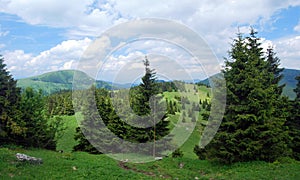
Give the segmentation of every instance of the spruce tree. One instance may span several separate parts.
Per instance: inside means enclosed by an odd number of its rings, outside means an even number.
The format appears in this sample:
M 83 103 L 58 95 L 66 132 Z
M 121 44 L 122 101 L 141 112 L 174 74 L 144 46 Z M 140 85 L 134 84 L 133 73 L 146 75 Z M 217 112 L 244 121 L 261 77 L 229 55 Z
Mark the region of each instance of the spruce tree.
M 116 115 L 111 106 L 109 95 L 108 91 L 104 89 L 97 89 L 93 86 L 88 89 L 81 92 L 82 96 L 86 97 L 82 103 L 82 109 L 83 119 L 80 124 L 80 130 L 78 127 L 76 130 L 76 134 L 74 138 L 78 141 L 77 145 L 73 147 L 74 150 L 79 151 L 84 151 L 95 154 L 106 153 L 110 153 L 114 151 L 118 151 L 120 147 L 118 143 L 112 141 L 112 139 L 121 135 L 120 131 L 122 132 L 126 132 L 126 130 L 121 128 L 123 124 Z M 118 125 L 118 128 L 113 126 Z
M 21 95 L 21 100 L 19 106 L 20 111 L 22 111 L 21 118 L 23 121 L 23 125 L 26 129 L 26 133 L 22 136 L 18 136 L 17 140 L 18 144 L 29 147 L 34 147 L 50 149 L 56 149 L 56 135 L 62 131 L 64 127 L 62 121 L 58 118 L 53 118 L 51 121 L 46 115 L 45 101 L 45 97 L 42 95 L 42 91 L 36 91 L 29 87 L 27 87 Z
M 279 68 L 280 64 L 280 60 L 276 55 L 273 48 L 271 47 L 270 46 L 267 50 L 267 57 L 266 57 L 268 69 L 269 72 L 273 73 L 274 77 L 273 77 L 269 80 L 271 81 L 270 83 L 278 85 L 283 77 L 282 71 L 283 73 L 284 68 Z M 277 87 L 277 91 L 276 93 L 280 96 L 282 93 L 283 89 L 285 86 L 285 84 L 284 84 Z
M 294 92 L 296 93 L 296 95 L 295 101 L 298 101 L 299 103 L 300 99 L 300 75 L 298 75 L 295 79 L 297 80 L 297 84 L 295 90 L 294 88 Z
M 207 158 L 226 163 L 231 163 L 241 161 L 263 160 L 268 161 L 273 161 L 280 156 L 285 154 L 287 146 L 286 142 L 288 138 L 287 133 L 284 128 L 285 118 L 277 116 L 275 102 L 278 100 L 277 91 L 278 84 L 272 83 L 276 81 L 273 72 L 269 71 L 269 67 L 265 57 L 260 43 L 260 39 L 256 36 L 257 33 L 252 29 L 249 36 L 245 38 L 239 33 L 232 45 L 232 49 L 229 53 L 229 58 L 225 60 L 224 76 L 226 81 L 227 91 L 227 102 L 223 120 L 218 132 L 210 144 L 206 145 Z
M 297 160 L 300 160 L 300 75 L 299 75 L 295 78 L 297 81 L 298 82 L 294 91 L 296 94 L 296 98 L 292 101 L 290 103 L 289 109 L 290 113 L 289 117 L 287 121 L 287 125 L 289 128 L 289 135 L 290 135 L 292 139 L 289 145 L 290 148 L 291 146 L 292 152 L 292 157 Z
M 0 54 L 0 140 L 1 144 L 9 143 L 13 143 L 15 139 L 14 138 L 15 135 L 19 135 L 25 132 L 26 129 L 22 126 L 22 123 L 20 117 L 21 114 L 18 108 L 18 105 L 20 101 L 20 88 L 17 87 L 16 84 L 17 83 L 10 74 L 6 67 L 6 64 L 4 64 L 4 59 Z

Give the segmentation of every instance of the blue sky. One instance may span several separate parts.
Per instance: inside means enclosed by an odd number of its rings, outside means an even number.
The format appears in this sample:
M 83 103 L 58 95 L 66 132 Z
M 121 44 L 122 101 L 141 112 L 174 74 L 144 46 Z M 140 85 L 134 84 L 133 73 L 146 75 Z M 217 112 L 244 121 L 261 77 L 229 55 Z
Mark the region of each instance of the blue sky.
M 23 78 L 41 74 L 50 71 L 68 69 L 76 69 L 81 57 L 92 42 L 104 32 L 118 24 L 142 18 L 160 18 L 175 21 L 197 32 L 207 43 L 221 64 L 228 51 L 237 29 L 247 34 L 250 26 L 257 30 L 265 48 L 272 45 L 275 49 L 283 67 L 296 69 L 300 69 L 300 0 L 289 0 L 285 1 L 277 0 L 227 1 L 211 1 L 193 0 L 185 2 L 179 2 L 175 0 L 164 2 L 159 1 L 133 0 L 129 3 L 121 0 L 71 0 L 66 2 L 51 0 L 29 0 L 25 1 L 0 0 L 1 5 L 0 10 L 0 52 L 3 56 L 9 70 L 15 78 Z M 147 51 L 129 52 L 125 54 L 119 53 L 112 56 L 123 66 L 131 58 L 136 59 L 144 56 Z M 162 47 L 160 53 L 157 49 L 155 53 L 163 57 L 168 47 Z M 146 47 L 150 49 L 156 48 L 157 45 L 150 46 L 145 41 L 140 48 Z M 217 69 L 208 69 L 209 73 L 216 73 Z M 101 79 L 112 80 L 110 75 Z M 117 73 L 117 68 L 110 71 Z M 107 65 L 107 67 L 115 67 Z M 163 31 L 163 29 L 156 30 Z

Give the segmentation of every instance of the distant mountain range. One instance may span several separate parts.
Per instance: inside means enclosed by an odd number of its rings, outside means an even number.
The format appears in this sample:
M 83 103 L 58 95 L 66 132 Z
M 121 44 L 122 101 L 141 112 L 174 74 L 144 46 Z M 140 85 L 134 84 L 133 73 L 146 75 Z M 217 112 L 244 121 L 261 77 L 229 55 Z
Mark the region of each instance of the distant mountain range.
M 95 80 L 83 72 L 75 70 L 64 70 L 60 71 L 56 71 L 47 73 L 37 76 L 17 80 L 17 86 L 22 88 L 31 87 L 35 89 L 42 89 L 45 95 L 50 94 L 61 91 L 68 90 L 72 90 L 73 84 L 73 77 L 75 73 L 80 77 L 80 81 L 85 82 L 93 81 L 98 88 L 103 88 L 111 90 L 112 89 L 118 89 L 129 88 L 136 85 L 136 84 L 133 85 L 129 83 L 125 84 L 120 84 L 99 80 Z M 291 98 L 295 98 L 295 94 L 292 89 L 295 89 L 297 81 L 295 79 L 296 76 L 300 74 L 300 70 L 286 69 L 282 72 L 284 76 L 280 83 L 282 84 L 286 84 L 283 94 Z M 200 81 L 201 83 L 205 84 L 209 84 L 209 78 Z M 196 80 L 193 82 L 198 82 L 200 80 Z

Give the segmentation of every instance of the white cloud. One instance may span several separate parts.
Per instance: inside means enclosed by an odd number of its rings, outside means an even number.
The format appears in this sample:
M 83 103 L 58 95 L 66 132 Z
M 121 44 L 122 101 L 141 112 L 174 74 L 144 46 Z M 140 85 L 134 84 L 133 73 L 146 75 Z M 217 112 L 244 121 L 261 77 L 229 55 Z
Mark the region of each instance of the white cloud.
M 1 0 L 2 8 L 1 6 L 0 11 L 17 15 L 23 19 L 26 23 L 44 25 L 55 27 L 64 27 L 69 28 L 68 35 L 72 36 L 91 35 L 98 35 L 106 29 L 114 25 L 129 19 L 151 17 L 173 19 L 183 23 L 191 27 L 200 33 L 204 35 L 208 33 L 215 33 L 221 31 L 225 28 L 229 28 L 233 25 L 252 24 L 263 24 L 271 20 L 274 13 L 282 9 L 300 4 L 299 0 L 291 0 L 285 1 L 277 0 L 273 0 L 229 1 L 221 1 L 199 0 L 185 1 L 171 0 L 163 2 L 159 1 L 137 0 L 131 0 L 129 4 L 127 1 L 119 0 L 96 1 L 94 0 L 77 0 L 61 1 L 45 0 L 41 1 L 35 0 L 20 0 L 16 1 L 10 0 Z
M 107 3 L 94 3 L 97 1 L 89 0 L 75 0 L 61 1 L 45 0 L 41 1 L 35 0 L 0 0 L 1 5 L 0 12 L 17 15 L 24 21 L 29 24 L 36 25 L 43 25 L 53 27 L 67 28 L 67 36 L 70 37 L 78 36 L 87 35 L 97 36 L 101 34 L 104 30 L 116 23 L 122 22 L 123 18 L 119 16 L 118 12 L 113 8 L 111 4 Z
M 296 36 L 292 37 L 289 37 L 281 39 L 274 41 L 275 47 L 275 51 L 276 51 L 278 56 L 281 60 L 281 63 L 283 67 L 294 69 L 300 69 L 300 36 Z
M 196 0 L 186 1 L 171 0 L 167 1 L 131 0 L 130 2 L 122 0 L 109 0 L 105 1 L 83 0 L 56 1 L 50 0 L 20 0 L 16 1 L 10 0 L 0 0 L 1 5 L 0 12 L 15 14 L 20 17 L 27 23 L 35 25 L 43 25 L 53 27 L 61 27 L 66 28 L 66 36 L 71 39 L 76 39 L 88 36 L 99 36 L 101 33 L 114 25 L 133 19 L 146 18 L 161 18 L 172 19 L 189 27 L 202 36 L 216 54 L 222 63 L 222 57 L 227 55 L 227 51 L 237 31 L 239 26 L 240 31 L 248 33 L 248 25 L 258 25 L 259 31 L 266 26 L 272 25 L 274 19 L 274 15 L 283 9 L 293 6 L 300 5 L 300 0 L 275 0 L 227 1 Z M 66 69 L 72 68 L 91 41 L 89 38 L 82 40 L 71 40 L 65 41 L 54 47 L 37 55 L 29 54 L 22 51 L 15 51 L 3 53 L 10 69 L 16 77 L 21 77 L 34 75 L 51 70 Z M 300 46 L 299 41 L 294 37 L 274 41 L 275 46 L 284 66 L 297 66 L 297 58 Z M 156 44 L 154 46 L 150 44 L 140 44 L 142 48 L 147 48 L 160 55 L 164 54 L 167 56 L 166 52 L 176 54 L 172 48 L 162 48 Z M 135 53 L 134 49 L 128 49 L 127 54 L 123 56 L 118 56 L 119 60 L 114 66 L 110 65 L 111 68 L 119 68 L 132 51 L 131 56 Z M 184 43 L 189 39 L 179 39 L 182 37 L 169 37 L 172 41 Z M 153 28 L 147 32 L 164 31 L 172 31 L 162 26 L 158 29 Z M 97 49 L 90 49 L 84 56 L 92 54 L 91 50 L 101 54 L 97 45 Z M 125 29 L 120 29 L 120 34 L 128 35 Z M 300 24 L 293 29 L 300 33 Z M 272 42 L 265 40 L 264 47 Z M 4 34 L 9 32 L 0 32 L 0 36 Z M 144 25 L 144 30 L 147 30 L 148 26 Z M 189 62 L 188 58 L 182 60 Z M 142 54 L 134 54 L 138 57 Z M 88 69 L 94 67 L 83 67 Z M 95 75 L 96 71 L 91 74 Z
M 300 20 L 298 24 L 298 25 L 295 26 L 293 30 L 300 33 Z
M 82 40 L 72 40 L 64 41 L 56 46 L 50 49 L 51 50 L 44 51 L 37 55 L 29 54 L 31 53 L 26 53 L 22 50 L 9 51 L 5 51 L 3 55 L 8 68 L 15 78 L 19 78 L 26 77 L 43 73 L 56 70 L 68 69 L 72 69 L 76 68 L 76 62 L 78 62 L 83 53 L 87 47 L 91 43 L 91 39 L 86 38 Z
M 9 33 L 9 31 L 0 31 L 0 37 L 3 37 L 8 35 Z

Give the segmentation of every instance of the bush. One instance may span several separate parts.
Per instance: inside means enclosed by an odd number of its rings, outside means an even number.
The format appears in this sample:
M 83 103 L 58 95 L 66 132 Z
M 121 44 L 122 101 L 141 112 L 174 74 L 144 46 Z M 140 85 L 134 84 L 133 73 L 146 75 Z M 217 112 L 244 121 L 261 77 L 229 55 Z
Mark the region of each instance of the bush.
M 181 157 L 179 158 L 183 157 L 183 151 L 178 148 L 179 149 L 177 149 L 172 153 L 172 157 L 175 158 Z
M 204 148 L 200 148 L 199 144 L 198 146 L 197 144 L 194 148 L 194 152 L 198 157 L 198 159 L 203 160 L 207 159 L 206 158 L 206 150 Z

